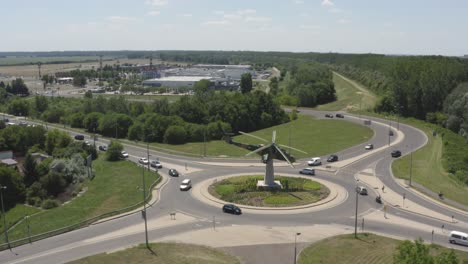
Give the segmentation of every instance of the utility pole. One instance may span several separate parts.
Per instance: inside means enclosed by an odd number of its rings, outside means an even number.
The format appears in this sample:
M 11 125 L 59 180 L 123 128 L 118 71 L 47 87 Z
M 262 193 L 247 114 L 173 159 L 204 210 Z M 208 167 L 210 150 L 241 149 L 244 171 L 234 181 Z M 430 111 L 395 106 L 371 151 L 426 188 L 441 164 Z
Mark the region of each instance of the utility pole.
M 412 184 L 412 170 L 413 158 L 412 160 L 413 152 L 411 148 L 410 149 L 410 165 L 409 180 L 409 185 L 411 188 Z
M 3 200 L 3 190 L 5 190 L 8 188 L 5 186 L 0 185 L 0 197 L 2 213 L 3 223 L 5 231 L 5 240 L 7 244 L 9 249 L 11 249 L 8 237 L 8 228 L 6 222 L 6 217 Z
M 357 223 L 358 207 L 358 190 L 356 186 L 356 197 L 355 212 L 355 238 L 357 238 Z
M 296 262 L 297 254 L 297 236 L 301 235 L 301 233 L 296 233 L 295 235 L 294 250 L 294 258 L 293 263 L 296 264 L 297 260 Z
M 42 76 L 41 75 L 41 67 L 42 63 L 40 62 L 37 63 L 38 69 L 39 80 Z
M 148 236 L 147 223 L 146 201 L 146 187 L 144 175 L 144 166 L 142 166 L 142 177 L 143 195 L 143 203 L 144 207 L 142 213 L 145 223 L 145 238 L 146 246 L 149 250 Z M 147 147 L 148 165 L 148 171 L 150 167 L 149 162 L 149 144 L 147 141 Z

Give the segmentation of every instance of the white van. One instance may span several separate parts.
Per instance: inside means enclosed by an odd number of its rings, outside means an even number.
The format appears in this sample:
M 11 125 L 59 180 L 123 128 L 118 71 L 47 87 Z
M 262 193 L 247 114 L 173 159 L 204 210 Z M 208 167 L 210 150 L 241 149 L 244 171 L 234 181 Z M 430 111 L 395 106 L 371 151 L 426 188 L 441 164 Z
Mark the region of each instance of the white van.
M 190 189 L 191 187 L 191 180 L 189 179 L 185 179 L 181 182 L 180 189 L 182 191 L 186 191 Z
M 456 231 L 452 231 L 451 233 L 450 231 L 449 242 L 453 244 L 458 244 L 468 246 L 468 234 L 466 233 Z
M 317 166 L 322 164 L 321 162 L 321 158 L 319 157 L 316 157 L 312 158 L 312 159 L 308 161 L 308 165 L 311 166 Z

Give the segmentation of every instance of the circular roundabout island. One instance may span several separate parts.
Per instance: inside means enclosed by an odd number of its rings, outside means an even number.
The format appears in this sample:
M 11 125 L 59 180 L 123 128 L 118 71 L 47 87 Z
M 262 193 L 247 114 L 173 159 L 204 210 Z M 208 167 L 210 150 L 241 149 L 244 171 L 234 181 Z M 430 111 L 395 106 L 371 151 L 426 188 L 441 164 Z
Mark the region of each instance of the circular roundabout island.
M 273 207 L 280 208 L 305 206 L 317 203 L 330 196 L 330 190 L 325 185 L 306 177 L 292 176 L 275 176 L 275 180 L 281 183 L 281 188 L 261 189 L 257 188 L 257 182 L 265 177 L 261 175 L 244 175 L 240 176 L 234 176 L 220 179 L 213 182 L 208 186 L 208 191 L 210 195 L 220 200 L 230 203 L 252 207 Z

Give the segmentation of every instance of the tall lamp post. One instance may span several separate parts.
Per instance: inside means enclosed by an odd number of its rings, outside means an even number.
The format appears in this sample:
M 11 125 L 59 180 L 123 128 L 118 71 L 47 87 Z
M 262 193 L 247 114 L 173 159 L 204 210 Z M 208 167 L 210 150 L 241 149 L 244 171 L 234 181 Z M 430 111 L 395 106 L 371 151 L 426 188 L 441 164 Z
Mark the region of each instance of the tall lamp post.
M 301 235 L 301 233 L 297 232 L 299 233 L 295 233 L 294 249 L 294 253 L 293 264 L 296 264 L 297 252 L 297 236 Z
M 355 230 L 354 235 L 355 233 L 355 238 L 357 238 L 357 224 L 358 208 L 358 199 L 359 189 L 357 185 L 356 187 L 356 191 L 355 189 L 356 194 L 356 198 L 355 211 Z
M 145 240 L 146 246 L 149 250 L 148 234 L 147 225 L 147 221 L 146 202 L 146 186 L 144 174 L 144 170 L 145 170 L 144 166 L 142 166 L 142 177 L 143 195 L 143 203 L 144 207 L 142 213 L 143 218 L 145 223 Z M 149 155 L 149 144 L 147 141 L 147 152 L 148 170 L 150 170 Z
M 8 237 L 8 230 L 6 222 L 6 217 L 3 200 L 3 190 L 5 190 L 8 188 L 5 186 L 0 185 L 0 197 L 2 213 L 3 223 L 5 231 L 5 240 L 8 246 L 9 249 L 10 247 L 10 245 Z
M 413 152 L 410 146 L 410 164 L 409 179 L 409 185 L 411 188 L 412 184 L 412 166 L 413 162 L 412 155 L 413 157 Z

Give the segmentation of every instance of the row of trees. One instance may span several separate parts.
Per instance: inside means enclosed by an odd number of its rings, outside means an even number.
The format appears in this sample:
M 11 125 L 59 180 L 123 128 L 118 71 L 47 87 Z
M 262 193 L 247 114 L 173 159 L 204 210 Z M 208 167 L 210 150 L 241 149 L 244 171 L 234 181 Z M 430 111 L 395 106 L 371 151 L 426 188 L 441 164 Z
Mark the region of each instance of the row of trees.
M 29 90 L 22 78 L 15 78 L 17 79 L 11 81 L 11 83 L 4 84 L 6 83 L 2 82 L 4 81 L 0 82 L 0 90 L 4 90 L 4 92 L 20 96 L 28 96 L 29 94 Z M 0 94 L 2 93 L 1 91 Z

